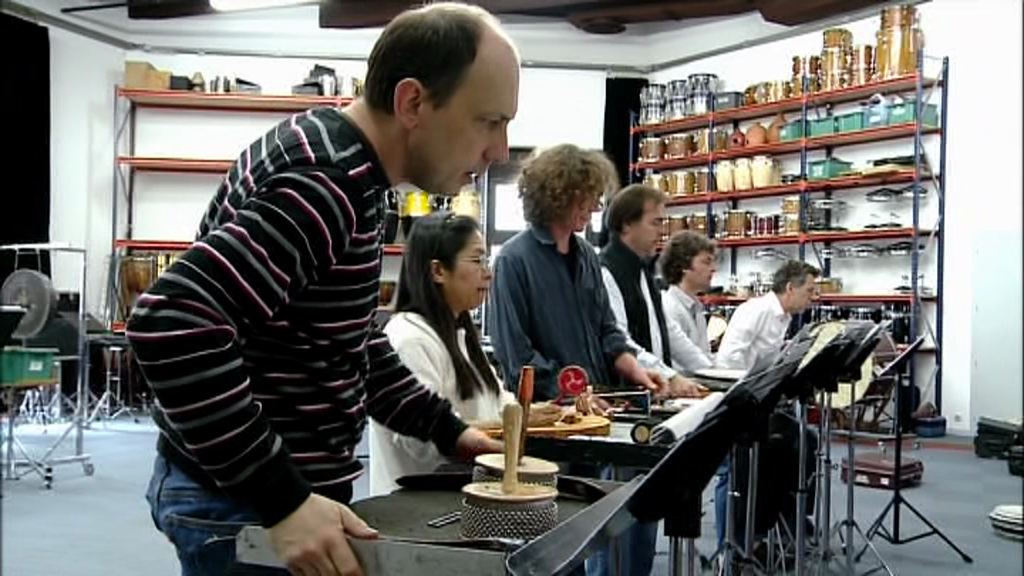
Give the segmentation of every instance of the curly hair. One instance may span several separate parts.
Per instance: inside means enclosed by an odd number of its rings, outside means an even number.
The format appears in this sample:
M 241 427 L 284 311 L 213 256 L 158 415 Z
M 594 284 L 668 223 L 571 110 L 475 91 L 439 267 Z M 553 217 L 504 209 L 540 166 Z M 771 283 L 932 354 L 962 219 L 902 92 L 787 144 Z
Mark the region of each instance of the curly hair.
M 525 220 L 533 225 L 541 226 L 550 224 L 568 216 L 573 205 L 583 200 L 590 200 L 597 204 L 611 190 L 617 189 L 620 183 L 616 169 L 608 157 L 601 150 L 585 150 L 571 144 L 562 144 L 540 151 L 536 151 L 524 162 L 518 182 L 519 195 L 522 200 Z
M 688 230 L 675 233 L 664 248 L 660 260 L 660 264 L 664 280 L 671 285 L 676 285 L 682 280 L 684 271 L 692 268 L 693 260 L 699 255 L 706 252 L 714 254 L 716 249 L 716 244 L 707 236 Z

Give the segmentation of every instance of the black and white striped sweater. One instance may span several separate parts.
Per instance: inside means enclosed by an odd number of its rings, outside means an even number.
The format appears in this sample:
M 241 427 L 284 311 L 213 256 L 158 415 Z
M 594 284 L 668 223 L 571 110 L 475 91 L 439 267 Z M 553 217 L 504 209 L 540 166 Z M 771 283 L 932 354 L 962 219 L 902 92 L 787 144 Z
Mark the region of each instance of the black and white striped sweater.
M 242 153 L 219 188 L 199 228 L 195 244 L 139 298 L 126 333 L 157 402 L 156 421 L 162 431 L 159 450 L 201 482 L 253 506 L 268 527 L 285 518 L 313 491 L 345 501 L 363 467 L 353 456 L 369 415 L 399 433 L 437 442 L 441 451 L 449 452 L 466 426 L 453 415 L 449 404 L 420 385 L 400 361 L 383 334 L 373 331 L 371 322 L 377 304 L 382 252 L 383 193 L 390 185 L 376 155 L 360 131 L 336 108 L 320 108 L 296 115 L 276 126 Z

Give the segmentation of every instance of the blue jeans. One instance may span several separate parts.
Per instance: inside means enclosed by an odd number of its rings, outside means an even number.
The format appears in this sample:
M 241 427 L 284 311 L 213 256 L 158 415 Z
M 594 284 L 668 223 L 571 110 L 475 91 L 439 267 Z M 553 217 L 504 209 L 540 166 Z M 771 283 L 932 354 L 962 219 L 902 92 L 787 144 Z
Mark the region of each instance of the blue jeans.
M 643 524 L 635 524 L 614 539 L 607 548 L 591 555 L 585 562 L 585 576 L 607 576 L 614 574 L 621 576 L 649 576 L 653 568 L 653 563 L 656 550 L 658 522 Z M 580 476 L 597 478 L 606 480 L 629 481 L 642 471 L 625 468 L 614 469 L 609 466 L 595 466 L 578 464 L 570 467 L 569 473 Z M 612 570 L 611 561 L 613 554 L 618 560 L 618 570 Z
M 730 466 L 730 459 L 728 456 L 717 469 L 717 481 L 714 488 L 714 497 L 715 519 L 717 542 L 716 554 L 722 551 L 725 543 L 726 533 L 727 508 Z
M 182 570 L 181 576 L 288 576 L 287 570 L 237 564 L 235 560 L 235 537 L 244 526 L 260 524 L 256 514 L 246 505 L 210 491 L 195 481 L 159 453 L 155 460 L 153 473 L 146 495 L 155 525 L 175 546 Z

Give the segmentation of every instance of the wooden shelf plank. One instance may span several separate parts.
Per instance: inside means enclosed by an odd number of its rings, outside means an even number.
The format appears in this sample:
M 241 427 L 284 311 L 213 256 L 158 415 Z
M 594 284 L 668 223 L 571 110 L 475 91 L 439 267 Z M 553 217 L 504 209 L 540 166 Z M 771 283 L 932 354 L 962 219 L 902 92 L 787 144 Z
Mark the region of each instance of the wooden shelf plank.
M 212 173 L 223 174 L 230 170 L 233 164 L 231 160 L 197 159 L 120 156 L 118 160 L 119 165 L 141 171 L 176 173 Z
M 791 113 L 801 111 L 805 99 L 808 105 L 839 104 L 862 101 L 877 93 L 887 94 L 904 92 L 916 89 L 917 74 L 892 79 L 869 83 L 859 86 L 786 99 L 778 102 L 739 107 L 657 124 L 638 126 L 631 128 L 631 134 L 662 134 L 708 127 L 713 122 L 718 125 L 740 121 L 773 116 L 779 113 Z M 940 84 L 938 80 L 925 77 L 920 81 L 926 89 Z
M 137 240 L 119 239 L 114 242 L 116 248 L 155 251 L 185 251 L 194 243 L 183 241 L 153 240 Z
M 352 98 L 296 95 L 273 95 L 238 93 L 212 93 L 164 90 L 146 90 L 118 88 L 118 95 L 141 107 L 189 110 L 211 110 L 265 112 L 299 112 L 319 106 L 344 106 L 351 102 Z

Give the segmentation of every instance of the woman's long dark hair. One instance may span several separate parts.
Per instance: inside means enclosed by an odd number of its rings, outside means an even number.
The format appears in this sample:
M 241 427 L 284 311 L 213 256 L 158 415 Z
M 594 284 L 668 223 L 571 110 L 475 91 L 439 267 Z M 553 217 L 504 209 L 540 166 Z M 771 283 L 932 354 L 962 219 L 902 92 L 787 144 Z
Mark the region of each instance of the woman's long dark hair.
M 396 312 L 414 312 L 423 317 L 444 343 L 455 368 L 457 389 L 462 400 L 470 399 L 483 389 L 498 394 L 500 387 L 482 350 L 476 328 L 468 311 L 464 311 L 456 319 L 440 288 L 433 280 L 432 261 L 437 260 L 445 270 L 454 271 L 457 254 L 463 250 L 474 233 L 479 232 L 479 225 L 473 218 L 446 212 L 433 212 L 414 223 L 407 241 L 397 288 Z M 466 347 L 470 359 L 483 381 L 479 379 L 459 349 L 457 337 L 458 327 L 465 330 Z

